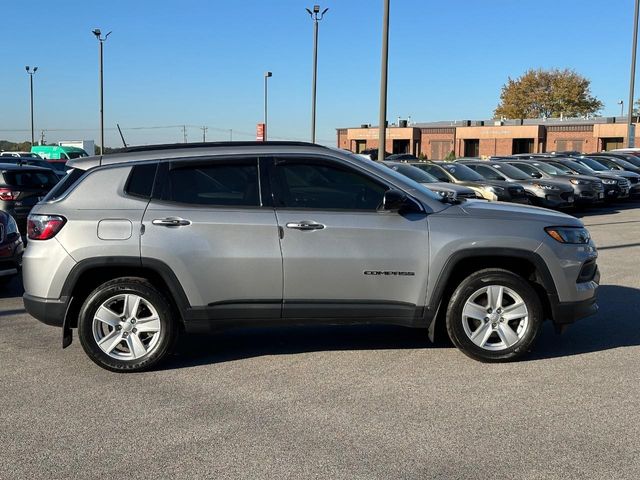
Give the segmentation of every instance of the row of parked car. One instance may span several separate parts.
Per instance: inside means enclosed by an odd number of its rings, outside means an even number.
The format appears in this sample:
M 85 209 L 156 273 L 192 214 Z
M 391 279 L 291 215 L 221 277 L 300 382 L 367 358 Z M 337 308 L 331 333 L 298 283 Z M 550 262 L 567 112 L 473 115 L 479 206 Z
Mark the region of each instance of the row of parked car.
M 19 273 L 24 246 L 22 236 L 27 234 L 27 218 L 33 206 L 41 200 L 58 182 L 66 173 L 65 164 L 61 162 L 50 162 L 31 152 L 0 152 L 0 284 L 7 282 Z
M 577 206 L 583 207 L 614 201 L 621 201 L 640 196 L 640 150 L 621 150 L 610 152 L 584 154 L 577 152 L 561 152 L 533 154 L 522 154 L 487 158 L 460 158 L 450 162 L 442 161 L 422 161 L 409 154 L 388 155 L 382 163 L 388 167 L 422 184 L 443 197 L 456 198 L 474 198 L 531 204 L 547 208 L 562 209 Z

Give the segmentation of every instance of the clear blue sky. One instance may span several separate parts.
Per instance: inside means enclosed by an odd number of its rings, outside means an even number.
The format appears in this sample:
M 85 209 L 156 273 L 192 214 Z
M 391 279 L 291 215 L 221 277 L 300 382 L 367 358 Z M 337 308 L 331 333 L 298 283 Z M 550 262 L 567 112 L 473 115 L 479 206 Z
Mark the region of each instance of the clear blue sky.
M 0 34 L 0 139 L 27 140 L 30 136 L 27 64 L 40 67 L 36 76 L 36 130 L 47 129 L 46 140 L 98 138 L 98 44 L 91 31 L 94 27 L 113 32 L 105 46 L 105 124 L 110 129 L 119 121 L 130 144 L 183 141 L 180 128 L 134 130 L 130 127 L 208 125 L 208 140 L 228 139 L 228 129 L 234 129 L 234 139 L 253 139 L 263 111 L 263 72 L 274 71 L 269 83 L 270 137 L 309 139 L 312 36 L 312 22 L 305 10 L 313 1 L 289 0 L 254 1 L 246 0 L 134 0 L 49 0 L 3 1 Z M 388 120 L 410 115 L 414 121 L 490 118 L 498 100 L 501 84 L 532 67 L 570 67 L 592 80 L 592 92 L 605 103 L 603 115 L 619 114 L 618 100 L 628 97 L 630 47 L 633 11 L 633 0 L 391 0 Z M 379 84 L 382 0 L 325 0 L 320 5 L 331 8 L 320 26 L 317 133 L 320 143 L 335 144 L 335 128 L 377 122 Z M 119 146 L 116 131 L 106 131 L 106 146 Z M 201 139 L 201 130 L 188 128 L 189 141 Z

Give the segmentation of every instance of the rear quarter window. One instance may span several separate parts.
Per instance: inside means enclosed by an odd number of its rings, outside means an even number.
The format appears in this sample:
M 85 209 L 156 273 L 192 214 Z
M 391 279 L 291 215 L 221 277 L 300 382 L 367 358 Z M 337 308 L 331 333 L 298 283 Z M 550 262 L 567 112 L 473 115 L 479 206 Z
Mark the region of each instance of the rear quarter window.
M 133 167 L 126 185 L 125 190 L 129 195 L 137 196 L 147 198 L 151 197 L 156 174 L 157 164 L 146 164 L 144 165 L 138 165 Z
M 67 174 L 48 194 L 44 199 L 45 202 L 49 201 L 53 201 L 60 198 L 68 192 L 71 188 L 80 178 L 86 171 L 78 169 L 73 169 L 67 173 Z

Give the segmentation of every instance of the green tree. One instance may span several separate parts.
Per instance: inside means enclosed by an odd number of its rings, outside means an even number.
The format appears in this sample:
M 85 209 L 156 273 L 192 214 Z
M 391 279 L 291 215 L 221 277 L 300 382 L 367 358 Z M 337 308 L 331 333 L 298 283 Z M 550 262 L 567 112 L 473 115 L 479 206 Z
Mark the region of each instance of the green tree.
M 494 111 L 495 117 L 522 118 L 558 117 L 562 115 L 568 117 L 582 116 L 596 113 L 603 108 L 603 103 L 590 93 L 590 80 L 569 69 L 535 70 L 531 69 L 515 80 L 510 78 L 502 88 L 500 98 L 500 103 Z
M 455 160 L 456 158 L 455 152 L 453 151 L 451 151 L 445 156 L 444 161 L 448 161 L 450 162 Z

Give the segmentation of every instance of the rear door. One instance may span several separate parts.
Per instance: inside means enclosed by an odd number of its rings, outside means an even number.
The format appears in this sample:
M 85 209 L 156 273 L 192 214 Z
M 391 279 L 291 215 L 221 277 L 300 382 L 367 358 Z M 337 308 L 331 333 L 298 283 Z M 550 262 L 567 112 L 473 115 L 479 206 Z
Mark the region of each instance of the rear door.
M 361 317 L 369 318 L 398 317 L 409 319 L 421 314 L 425 296 L 429 251 L 427 217 L 424 213 L 400 215 L 396 212 L 380 212 L 378 208 L 389 185 L 368 173 L 327 157 L 282 156 L 271 163 L 270 176 L 278 223 L 280 227 L 284 269 L 283 316 L 294 318 L 328 318 Z
M 260 192 L 259 167 L 257 157 L 235 157 L 188 161 L 184 160 L 161 164 L 156 190 L 144 216 L 144 234 L 141 238 L 142 264 L 154 260 L 165 263 L 177 277 L 191 306 L 200 309 L 205 317 L 253 317 L 264 318 L 280 316 L 282 299 L 282 262 L 275 214 L 269 200 L 264 201 Z

